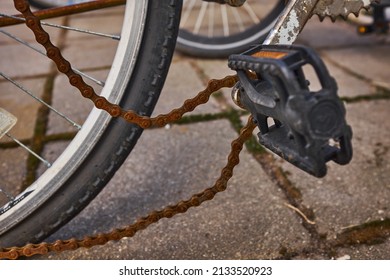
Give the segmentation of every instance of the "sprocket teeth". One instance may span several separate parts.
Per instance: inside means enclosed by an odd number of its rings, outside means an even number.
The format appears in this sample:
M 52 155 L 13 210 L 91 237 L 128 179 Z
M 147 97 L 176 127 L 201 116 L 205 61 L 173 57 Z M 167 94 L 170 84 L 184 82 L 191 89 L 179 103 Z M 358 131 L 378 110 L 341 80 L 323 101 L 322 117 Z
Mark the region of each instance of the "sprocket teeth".
M 327 0 L 320 0 L 314 9 L 313 14 L 316 14 L 322 22 L 327 16 L 334 22 L 338 17 L 342 17 L 345 21 L 351 13 L 357 17 L 362 9 L 368 10 L 371 3 L 378 3 L 379 0 L 335 0 L 329 4 Z

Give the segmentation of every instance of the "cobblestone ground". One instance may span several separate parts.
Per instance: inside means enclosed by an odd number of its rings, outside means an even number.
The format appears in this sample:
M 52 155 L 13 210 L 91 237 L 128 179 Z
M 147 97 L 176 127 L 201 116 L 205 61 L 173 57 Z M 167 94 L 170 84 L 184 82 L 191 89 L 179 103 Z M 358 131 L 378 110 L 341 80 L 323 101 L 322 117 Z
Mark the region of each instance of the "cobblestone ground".
M 132 237 L 100 247 L 44 256 L 37 259 L 335 259 L 340 258 L 363 259 L 390 259 L 390 159 L 389 155 L 390 143 L 390 71 L 390 35 L 357 36 L 355 24 L 341 21 L 334 23 L 326 20 L 321 23 L 313 17 L 300 37 L 298 43 L 315 47 L 339 85 L 339 94 L 346 104 L 348 121 L 353 129 L 354 158 L 348 166 L 328 165 L 328 175 L 321 179 L 311 177 L 256 145 L 252 145 L 241 153 L 241 161 L 227 190 L 210 202 L 168 220 L 164 219 Z M 101 194 L 79 215 L 46 241 L 52 241 L 60 238 L 81 237 L 123 226 L 148 213 L 183 199 L 212 185 L 226 161 L 230 144 L 248 116 L 231 103 L 229 90 L 223 90 L 212 97 L 209 103 L 185 117 L 185 121 L 162 128 L 145 131 L 135 149 Z M 82 123 L 90 104 L 82 101 L 66 83 L 66 79 L 54 73 L 52 64 L 32 51 L 21 48 L 11 39 L 0 34 L 0 63 L 8 75 L 33 91 L 55 107 L 65 108 L 75 121 Z M 19 116 L 19 124 L 10 132 L 50 160 L 55 158 L 75 133 L 72 127 L 63 124 L 58 117 L 16 90 L 4 80 L 0 78 L 1 106 Z M 159 104 L 154 114 L 166 112 L 204 88 L 209 78 L 220 78 L 230 73 L 225 60 L 206 60 L 188 57 L 176 52 Z M 112 41 L 99 38 L 90 39 L 81 34 L 52 30 L 55 42 L 60 45 L 68 59 L 74 62 L 74 66 L 104 80 L 113 56 Z M 0 179 L 6 192 L 13 193 L 30 179 L 31 174 L 42 172 L 43 167 L 37 163 L 19 146 L 5 138 L 0 141 L 0 157 L 2 161 Z M 95 27 L 107 32 L 119 25 L 120 9 L 111 9 L 103 15 L 111 24 L 103 24 L 101 12 L 54 21 L 81 25 L 88 28 Z M 32 37 L 21 27 L 8 27 L 5 31 L 14 31 L 33 43 Z M 0 10 L 8 12 L 12 6 L 2 1 Z M 79 54 L 86 45 L 90 48 L 87 54 Z

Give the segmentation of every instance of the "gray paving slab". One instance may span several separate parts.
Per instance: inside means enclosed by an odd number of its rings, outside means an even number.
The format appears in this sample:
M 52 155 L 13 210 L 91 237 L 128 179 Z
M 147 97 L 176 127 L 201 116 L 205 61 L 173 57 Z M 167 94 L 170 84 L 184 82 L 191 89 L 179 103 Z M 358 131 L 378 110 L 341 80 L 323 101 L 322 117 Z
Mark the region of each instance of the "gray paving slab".
M 390 195 L 390 163 L 388 153 L 390 145 L 389 136 L 390 129 L 388 121 L 382 121 L 389 118 L 390 114 L 389 108 L 390 102 L 386 100 L 356 103 L 348 105 L 348 122 L 352 126 L 354 134 L 353 139 L 354 156 L 352 162 L 346 166 L 341 166 L 334 164 L 329 164 L 328 173 L 326 177 L 319 179 L 306 174 L 287 163 L 280 161 L 281 166 L 289 173 L 288 177 L 302 193 L 304 204 L 313 210 L 316 217 L 316 223 L 320 232 L 326 234 L 328 239 L 332 239 L 349 227 L 374 221 L 380 221 L 389 217 L 390 213 L 389 205 Z
M 124 12 L 123 7 L 115 7 L 106 10 L 105 12 L 99 11 L 99 10 L 75 16 L 70 18 L 69 22 L 69 26 L 73 26 L 87 31 L 90 30 L 99 30 L 99 32 L 111 35 L 119 35 L 122 27 L 123 17 Z M 86 38 L 86 34 L 79 32 L 69 32 L 68 37 L 69 39 L 73 40 L 75 39 Z
M 368 47 L 375 44 L 382 43 L 389 36 L 380 36 L 373 34 L 362 36 L 357 33 L 357 25 L 340 19 L 333 23 L 329 18 L 324 19 L 324 21 L 320 22 L 317 16 L 313 16 L 306 25 L 303 31 L 299 36 L 298 43 L 303 43 L 312 46 L 310 47 L 327 49 L 342 48 L 348 46 L 366 46 Z
M 372 81 L 372 84 L 381 86 L 390 89 L 389 73 L 390 57 L 390 53 L 389 51 L 390 47 L 387 43 L 383 45 L 370 46 L 368 51 L 367 49 L 351 48 L 336 50 L 330 50 L 326 52 L 326 57 L 338 63 L 353 73 L 355 73 Z
M 323 61 L 331 76 L 336 80 L 338 87 L 338 95 L 341 97 L 353 98 L 359 96 L 366 95 L 368 96 L 377 93 L 377 89 L 372 85 L 363 79 L 356 76 L 335 64 L 332 60 L 328 59 L 328 51 L 324 51 L 319 54 Z M 308 81 L 310 81 L 310 88 L 315 91 L 322 88 L 319 82 L 317 75 L 315 75 L 313 70 L 304 72 Z
M 57 110 L 63 113 L 73 121 L 82 126 L 93 106 L 92 102 L 84 98 L 77 89 L 70 85 L 67 77 L 63 75 L 58 75 L 55 79 L 54 89 L 52 95 L 52 106 Z M 47 134 L 49 135 L 67 132 L 75 132 L 74 126 L 55 113 L 51 112 L 49 116 Z M 86 71 L 87 74 L 101 81 L 105 81 L 108 71 L 109 70 L 101 70 L 99 71 Z M 102 87 L 91 81 L 84 79 L 88 84 L 92 86 L 97 94 L 101 94 Z
M 242 154 L 242 162 L 237 169 L 228 190 L 224 193 L 220 194 L 212 201 L 170 220 L 165 219 L 138 234 L 133 238 L 90 250 L 82 250 L 53 256 L 49 258 L 106 259 L 221 259 L 274 258 L 279 256 L 279 250 L 284 247 L 295 249 L 302 248 L 308 241 L 308 234 L 301 225 L 298 217 L 284 205 L 284 196 L 267 177 L 255 160 L 245 150 Z M 170 129 L 146 131 L 133 153 L 107 187 L 87 209 L 68 225 L 50 239 L 62 238 L 74 235 L 82 236 L 95 230 L 100 231 L 121 225 L 153 210 L 185 198 L 209 186 L 217 177 L 226 160 L 226 156 L 230 148 L 230 140 L 238 135 L 231 129 L 228 121 L 215 121 L 183 126 L 174 126 Z
M 0 149 L 0 159 L 8 158 L 8 161 L 2 161 L 0 171 L 0 175 L 1 189 L 7 192 L 8 195 L 14 196 L 18 194 L 20 190 L 21 184 L 25 176 L 26 165 L 25 164 L 28 154 L 25 150 L 19 147 L 16 147 L 11 149 Z M 0 203 L 4 203 L 8 201 L 6 196 L 0 192 Z
M 339 248 L 339 256 L 346 258 L 344 259 L 361 260 L 379 260 L 377 259 L 390 260 L 390 241 L 388 240 L 381 244 L 380 245 L 376 244 L 368 245 L 364 244 L 359 246 L 352 246 L 345 248 Z
M 63 152 L 69 144 L 70 141 L 66 141 L 61 139 L 59 140 L 50 142 L 45 144 L 43 150 L 41 154 L 44 159 L 50 163 L 53 163 Z M 37 176 L 39 176 L 43 174 L 48 168 L 41 162 L 38 167 L 36 171 Z
M 111 65 L 115 54 L 118 43 L 112 39 L 102 38 L 92 38 L 88 39 L 82 39 L 67 41 L 66 45 L 63 51 L 63 56 L 68 60 L 72 62 L 72 66 L 77 69 L 81 70 L 101 68 L 104 68 Z
M 194 62 L 197 67 L 207 79 L 220 79 L 228 75 L 235 75 L 237 72 L 233 71 L 228 67 L 226 59 L 210 59 L 204 60 L 198 59 L 194 59 Z M 231 98 L 231 89 L 227 88 L 224 88 L 219 91 L 223 94 L 226 103 L 225 107 L 224 107 L 224 104 L 221 104 L 221 109 L 225 109 L 226 105 L 236 109 L 241 110 L 240 108 L 235 105 Z
M 6 65 L 13 66 L 3 70 L 6 75 L 13 77 L 18 77 L 34 76 L 41 75 L 49 73 L 50 69 L 51 62 L 44 57 L 40 54 L 23 46 L 16 47 L 8 44 L 1 47 L 0 60 L 2 65 Z M 23 59 L 20 59 L 22 55 Z
M 1 45 L 5 44 L 18 45 L 18 41 L 7 34 L 11 33 L 15 37 L 24 41 L 31 45 L 35 46 L 39 46 L 35 39 L 33 32 L 29 28 L 28 30 L 24 24 L 19 24 L 19 25 L 8 27 L 2 27 L 2 31 L 0 34 L 0 43 Z M 56 43 L 60 37 L 60 30 L 53 28 L 44 28 L 49 34 L 52 41 Z M 47 22 L 58 24 L 62 24 L 64 20 L 59 19 L 55 20 L 47 20 Z M 25 47 L 21 50 L 26 50 L 27 48 Z
M 175 59 L 175 63 L 172 64 L 169 71 L 164 88 L 161 94 L 153 115 L 154 116 L 167 113 L 173 109 L 182 106 L 185 100 L 194 97 L 199 92 L 205 89 L 205 85 L 201 79 L 199 74 L 191 65 L 191 59 L 183 58 Z M 191 115 L 195 114 L 216 113 L 219 109 L 218 105 L 212 97 L 208 103 L 197 107 L 194 111 L 189 113 Z

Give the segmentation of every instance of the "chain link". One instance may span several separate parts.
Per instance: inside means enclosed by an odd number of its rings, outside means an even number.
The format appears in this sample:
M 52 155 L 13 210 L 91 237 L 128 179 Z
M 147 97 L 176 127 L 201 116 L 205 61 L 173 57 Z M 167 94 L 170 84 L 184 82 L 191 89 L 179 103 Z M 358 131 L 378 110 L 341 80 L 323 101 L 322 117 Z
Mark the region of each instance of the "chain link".
M 159 211 L 154 211 L 145 217 L 139 219 L 134 223 L 123 228 L 115 229 L 108 233 L 103 233 L 81 239 L 58 240 L 52 243 L 28 244 L 22 247 L 0 248 L 0 259 L 16 259 L 22 256 L 30 257 L 34 255 L 43 255 L 52 252 L 61 252 L 69 250 L 74 250 L 82 247 L 89 248 L 98 245 L 102 245 L 110 241 L 119 240 L 125 237 L 132 237 L 137 232 L 146 228 L 150 225 L 157 222 L 163 218 L 170 218 L 178 214 L 186 212 L 189 208 L 199 206 L 204 202 L 213 199 L 216 194 L 225 190 L 229 180 L 233 175 L 233 170 L 235 166 L 239 164 L 239 155 L 246 140 L 250 138 L 255 127 L 252 117 L 249 117 L 247 124 L 241 131 L 239 136 L 231 143 L 231 149 L 226 165 L 222 170 L 220 176 L 212 187 L 206 189 L 200 193 L 192 195 L 190 199 L 178 202 L 177 204 L 168 206 Z M 173 110 L 169 113 L 160 115 L 154 118 L 139 115 L 135 112 L 130 110 L 125 110 L 119 106 L 111 103 L 106 99 L 97 95 L 92 87 L 88 85 L 83 81 L 82 77 L 73 71 L 71 65 L 67 60 L 63 58 L 59 49 L 51 43 L 49 35 L 42 27 L 40 21 L 31 11 L 28 2 L 24 0 L 14 0 L 15 7 L 26 19 L 26 25 L 33 31 L 37 42 L 41 44 L 46 50 L 48 57 L 54 61 L 59 71 L 63 73 L 68 77 L 70 84 L 77 88 L 84 97 L 91 100 L 97 108 L 107 111 L 112 117 L 120 117 L 124 119 L 128 122 L 136 124 L 143 128 L 158 127 L 162 127 L 171 122 L 177 121 L 186 113 L 192 111 L 198 106 L 207 102 L 212 93 L 224 87 L 233 87 L 238 80 L 237 76 L 228 76 L 219 80 L 210 80 L 206 88 L 195 97 L 191 99 L 186 100 L 181 107 Z

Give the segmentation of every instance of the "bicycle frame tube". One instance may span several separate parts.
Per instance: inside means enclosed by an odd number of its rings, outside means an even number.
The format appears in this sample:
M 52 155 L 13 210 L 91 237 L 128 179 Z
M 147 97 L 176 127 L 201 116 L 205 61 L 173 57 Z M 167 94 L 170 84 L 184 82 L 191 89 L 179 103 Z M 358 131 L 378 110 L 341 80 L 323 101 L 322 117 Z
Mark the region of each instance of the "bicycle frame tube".
M 126 0 L 96 0 L 98 1 L 93 1 L 65 6 L 38 11 L 34 14 L 41 19 L 45 19 L 79 13 L 101 9 L 111 7 L 122 5 L 126 4 Z M 24 22 L 16 18 L 4 17 L 0 17 L 0 27 L 14 25 L 23 23 Z M 16 17 L 21 17 L 21 15 L 16 15 Z

